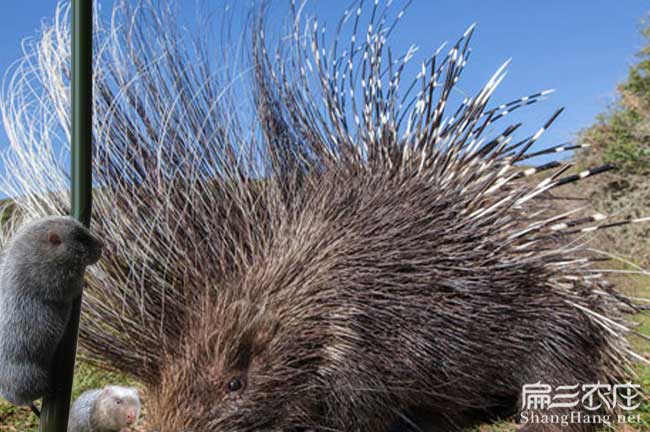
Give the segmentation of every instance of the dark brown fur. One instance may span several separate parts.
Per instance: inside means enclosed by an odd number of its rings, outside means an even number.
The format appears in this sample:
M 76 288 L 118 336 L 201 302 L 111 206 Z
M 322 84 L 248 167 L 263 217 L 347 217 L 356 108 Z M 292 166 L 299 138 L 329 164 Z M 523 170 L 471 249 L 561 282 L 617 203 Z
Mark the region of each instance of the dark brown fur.
M 401 413 L 420 412 L 434 418 L 440 431 L 458 430 L 468 421 L 483 421 L 517 413 L 522 385 L 539 381 L 557 385 L 606 381 L 609 377 L 599 353 L 607 351 L 606 336 L 580 311 L 564 306 L 568 298 L 548 283 L 547 269 L 537 263 L 515 260 L 502 245 L 500 232 L 476 235 L 480 228 L 464 221 L 461 212 L 466 204 L 460 195 L 448 194 L 415 176 L 338 172 L 319 177 L 299 205 L 278 223 L 274 240 L 254 257 L 248 270 L 235 276 L 203 314 L 209 318 L 187 335 L 186 343 L 163 375 L 156 417 L 168 431 L 186 428 L 202 431 L 302 430 L 385 431 L 398 420 Z M 228 381 L 237 376 L 247 383 L 241 391 L 228 392 Z M 461 262 L 473 263 L 472 267 L 457 267 Z

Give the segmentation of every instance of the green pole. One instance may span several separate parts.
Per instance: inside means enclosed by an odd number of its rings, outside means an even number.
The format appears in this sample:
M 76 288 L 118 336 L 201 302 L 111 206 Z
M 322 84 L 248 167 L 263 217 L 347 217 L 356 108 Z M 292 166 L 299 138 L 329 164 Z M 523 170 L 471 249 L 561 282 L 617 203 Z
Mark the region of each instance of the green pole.
M 72 122 L 71 165 L 71 215 L 88 227 L 91 218 L 92 196 L 92 45 L 93 23 L 92 0 L 72 0 L 72 65 L 71 88 Z M 81 305 L 81 297 L 74 302 L 69 324 L 52 366 L 53 394 L 44 398 L 43 402 L 39 432 L 66 432 L 70 409 Z

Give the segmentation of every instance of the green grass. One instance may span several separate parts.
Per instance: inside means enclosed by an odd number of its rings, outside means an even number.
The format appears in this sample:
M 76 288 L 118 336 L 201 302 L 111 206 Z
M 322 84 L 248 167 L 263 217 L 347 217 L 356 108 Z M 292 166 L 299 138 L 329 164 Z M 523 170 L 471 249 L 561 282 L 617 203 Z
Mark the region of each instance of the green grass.
M 646 364 L 638 364 L 636 367 L 637 379 L 637 383 L 641 385 L 646 397 L 643 403 L 637 410 L 641 417 L 641 425 L 635 430 L 644 431 L 650 431 L 650 395 L 647 390 L 650 389 L 650 365 Z M 650 361 L 650 341 L 640 337 L 634 336 L 630 340 L 635 351 Z M 634 317 L 634 321 L 639 324 L 635 330 L 642 334 L 650 336 L 650 311 L 639 314 Z M 636 284 L 634 296 L 650 298 L 650 277 L 642 278 L 638 277 L 639 283 Z

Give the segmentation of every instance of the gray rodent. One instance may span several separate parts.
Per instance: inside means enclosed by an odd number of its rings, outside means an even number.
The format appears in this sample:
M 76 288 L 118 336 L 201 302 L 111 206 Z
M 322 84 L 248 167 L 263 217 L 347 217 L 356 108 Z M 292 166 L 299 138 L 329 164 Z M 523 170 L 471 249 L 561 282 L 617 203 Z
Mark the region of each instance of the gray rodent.
M 82 293 L 84 268 L 99 261 L 103 244 L 79 222 L 69 217 L 51 216 L 34 221 L 22 227 L 8 243 L 4 249 L 0 266 L 0 373 L 0 395 L 13 404 L 27 406 L 50 391 L 50 368 L 53 357 L 68 324 L 73 300 Z
M 71 409 L 70 417 L 67 432 L 118 432 L 136 424 L 140 414 L 141 404 L 137 389 L 117 386 L 108 386 L 104 388 L 86 391 L 75 401 Z

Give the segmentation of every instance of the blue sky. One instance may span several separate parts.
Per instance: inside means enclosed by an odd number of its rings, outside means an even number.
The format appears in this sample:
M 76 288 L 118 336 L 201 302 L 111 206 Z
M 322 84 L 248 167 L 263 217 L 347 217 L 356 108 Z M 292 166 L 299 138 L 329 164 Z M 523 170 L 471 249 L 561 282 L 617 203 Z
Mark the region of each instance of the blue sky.
M 478 26 L 473 43 L 473 53 L 463 78 L 459 84 L 462 89 L 471 93 L 479 88 L 505 59 L 512 58 L 508 76 L 495 96 L 495 102 L 505 101 L 539 90 L 553 88 L 557 90 L 548 101 L 526 110 L 518 116 L 530 130 L 536 129 L 558 106 L 565 106 L 566 110 L 539 145 L 553 145 L 572 139 L 576 132 L 587 125 L 612 102 L 617 84 L 626 77 L 627 70 L 642 42 L 638 32 L 639 21 L 650 8 L 650 3 L 644 0 L 607 1 L 599 0 L 531 0 L 525 1 L 507 0 L 415 0 L 394 35 L 392 45 L 403 50 L 412 43 L 418 44 L 422 53 L 432 52 L 443 41 L 454 41 L 469 24 L 476 22 Z M 20 44 L 22 39 L 35 33 L 43 19 L 53 16 L 56 0 L 4 0 L 0 15 L 0 73 L 4 74 L 10 64 L 20 56 Z M 333 25 L 344 9 L 350 4 L 350 0 L 308 1 L 323 20 Z M 268 25 L 281 24 L 285 10 L 284 0 L 275 0 Z M 197 0 L 179 0 L 188 15 L 196 11 Z M 203 0 L 204 4 L 219 10 L 220 0 Z M 4 129 L 0 128 L 0 149 L 5 148 L 7 142 Z

